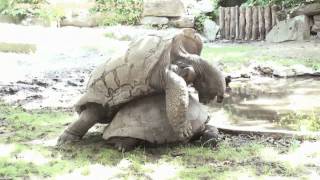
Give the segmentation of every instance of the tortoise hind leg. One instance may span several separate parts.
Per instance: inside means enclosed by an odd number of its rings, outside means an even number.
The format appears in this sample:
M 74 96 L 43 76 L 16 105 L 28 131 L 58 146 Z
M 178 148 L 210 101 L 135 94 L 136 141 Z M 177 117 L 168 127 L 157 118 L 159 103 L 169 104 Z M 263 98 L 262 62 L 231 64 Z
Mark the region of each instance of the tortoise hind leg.
M 219 138 L 219 132 L 217 128 L 213 126 L 209 125 L 207 125 L 206 124 L 205 129 L 201 135 L 200 140 L 203 145 L 208 146 L 215 147 L 217 145 Z

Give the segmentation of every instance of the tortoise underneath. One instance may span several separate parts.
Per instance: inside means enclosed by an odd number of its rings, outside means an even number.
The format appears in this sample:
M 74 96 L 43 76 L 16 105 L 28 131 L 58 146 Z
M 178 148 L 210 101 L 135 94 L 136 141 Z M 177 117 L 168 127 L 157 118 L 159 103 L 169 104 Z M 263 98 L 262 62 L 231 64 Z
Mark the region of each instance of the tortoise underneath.
M 182 143 L 194 140 L 201 139 L 202 142 L 213 142 L 215 145 L 218 135 L 218 130 L 212 126 L 206 125 L 210 117 L 204 106 L 198 102 L 195 98 L 190 95 L 189 98 L 190 100 L 186 116 L 186 120 L 191 122 L 192 129 L 194 136 L 187 138 L 182 138 L 177 135 L 170 124 L 166 114 L 166 108 L 164 94 L 157 94 L 159 95 L 147 96 L 135 101 L 133 101 L 127 104 L 118 112 L 109 126 L 107 126 L 103 134 L 103 138 L 108 142 L 106 143 L 113 145 L 120 151 L 129 151 L 141 144 L 161 145 L 164 144 Z

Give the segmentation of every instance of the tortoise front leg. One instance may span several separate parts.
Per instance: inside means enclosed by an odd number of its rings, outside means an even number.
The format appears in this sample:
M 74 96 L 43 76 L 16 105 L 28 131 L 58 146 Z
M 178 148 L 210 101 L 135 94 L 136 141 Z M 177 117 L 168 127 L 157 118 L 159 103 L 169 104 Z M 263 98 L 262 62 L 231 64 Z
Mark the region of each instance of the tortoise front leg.
M 66 143 L 70 142 L 79 141 L 92 126 L 103 119 L 107 117 L 106 114 L 107 114 L 106 109 L 102 107 L 103 106 L 95 103 L 90 103 L 88 104 L 87 104 L 85 109 L 80 113 L 78 120 L 75 121 L 67 127 L 67 128 L 59 138 L 57 144 L 58 145 L 66 144 Z
M 173 129 L 179 136 L 179 137 L 183 139 L 188 138 L 192 136 L 192 127 L 190 121 L 186 121 L 186 112 L 188 108 L 189 102 L 189 97 L 188 92 L 187 85 L 184 79 L 172 71 L 170 70 L 166 70 L 165 92 L 166 94 L 166 109 L 167 115 L 169 122 L 173 128 Z

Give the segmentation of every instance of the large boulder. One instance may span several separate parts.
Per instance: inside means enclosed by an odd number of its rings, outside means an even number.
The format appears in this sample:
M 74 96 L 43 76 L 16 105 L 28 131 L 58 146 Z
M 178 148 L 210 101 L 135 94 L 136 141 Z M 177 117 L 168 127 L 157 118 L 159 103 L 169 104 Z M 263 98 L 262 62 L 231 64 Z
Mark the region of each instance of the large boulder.
M 310 21 L 308 17 L 304 15 L 302 15 L 291 19 L 283 21 L 281 21 L 267 34 L 266 39 L 269 42 L 281 42 L 299 40 L 309 40 L 310 38 Z
M 213 11 L 214 10 L 213 3 L 209 0 L 184 0 L 183 2 L 186 10 L 187 12 L 187 14 L 192 15 L 199 16 L 197 15 L 208 13 Z
M 140 22 L 142 23 L 140 24 L 147 25 L 163 25 L 168 24 L 169 20 L 167 19 L 169 18 L 163 17 L 148 16 L 144 17 L 143 17 Z
M 174 26 L 174 27 L 181 28 L 192 28 L 194 27 L 195 17 L 191 15 L 185 15 L 187 16 L 182 16 L 178 18 L 173 18 L 170 20 L 170 24 Z
M 211 41 L 215 41 L 217 36 L 217 34 L 219 30 L 219 26 L 213 21 L 209 19 L 206 19 L 204 22 L 204 35 L 207 39 L 207 40 Z
M 174 17 L 178 17 L 182 16 L 185 12 L 184 5 L 181 0 L 146 0 L 144 1 L 143 10 L 143 16 L 155 16 Z
M 290 15 L 290 17 L 296 17 L 294 16 L 304 15 L 311 16 L 320 14 L 320 3 L 311 3 L 313 4 L 309 4 L 299 7 L 293 11 Z

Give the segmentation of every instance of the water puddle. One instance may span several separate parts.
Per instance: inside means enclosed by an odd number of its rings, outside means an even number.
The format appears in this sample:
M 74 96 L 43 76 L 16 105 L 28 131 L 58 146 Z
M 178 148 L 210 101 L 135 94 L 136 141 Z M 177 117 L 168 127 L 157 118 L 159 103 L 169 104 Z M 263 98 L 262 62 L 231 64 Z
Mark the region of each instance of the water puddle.
M 214 105 L 210 109 L 213 113 L 214 120 L 213 120 L 212 124 L 220 124 L 245 128 L 251 130 L 284 130 L 307 131 L 320 131 L 320 78 L 316 77 L 306 77 L 283 79 L 285 78 L 280 79 L 261 77 L 253 77 L 250 79 L 238 79 L 231 82 L 232 92 L 229 97 L 225 99 L 223 106 L 223 110 L 218 110 Z

